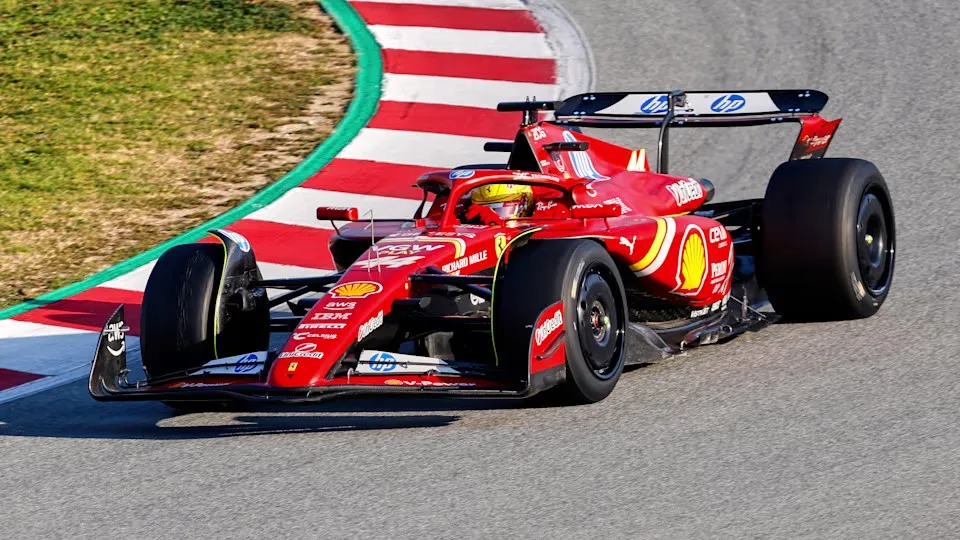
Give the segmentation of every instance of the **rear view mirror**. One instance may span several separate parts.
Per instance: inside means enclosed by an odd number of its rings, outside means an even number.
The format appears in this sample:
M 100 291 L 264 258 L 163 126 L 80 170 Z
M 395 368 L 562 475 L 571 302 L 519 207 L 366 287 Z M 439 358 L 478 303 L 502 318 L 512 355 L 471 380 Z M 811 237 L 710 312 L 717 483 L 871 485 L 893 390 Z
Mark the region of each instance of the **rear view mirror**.
M 595 218 L 609 218 L 621 216 L 622 208 L 619 204 L 605 204 L 598 203 L 594 204 L 588 204 L 574 205 L 570 207 L 572 217 L 576 219 Z
M 316 212 L 316 216 L 318 220 L 356 221 L 358 218 L 358 209 L 349 207 L 328 207 L 322 206 L 317 208 Z

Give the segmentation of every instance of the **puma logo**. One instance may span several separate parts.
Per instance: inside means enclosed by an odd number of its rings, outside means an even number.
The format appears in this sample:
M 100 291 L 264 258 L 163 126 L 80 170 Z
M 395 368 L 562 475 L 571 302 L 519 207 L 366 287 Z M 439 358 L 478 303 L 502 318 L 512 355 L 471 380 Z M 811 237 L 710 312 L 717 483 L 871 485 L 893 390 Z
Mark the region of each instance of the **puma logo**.
M 625 237 L 620 237 L 619 244 L 625 246 L 629 248 L 629 253 L 632 257 L 633 254 L 636 240 L 636 235 L 633 235 L 632 241 L 628 241 Z

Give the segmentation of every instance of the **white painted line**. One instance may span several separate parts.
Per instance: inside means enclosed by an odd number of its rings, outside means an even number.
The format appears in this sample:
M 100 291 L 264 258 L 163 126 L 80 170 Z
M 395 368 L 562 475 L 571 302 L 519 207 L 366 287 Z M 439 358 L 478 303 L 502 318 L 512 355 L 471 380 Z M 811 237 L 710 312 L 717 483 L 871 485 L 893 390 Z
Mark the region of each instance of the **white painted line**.
M 271 263 L 258 261 L 258 265 L 265 279 L 276 279 L 294 277 L 306 277 L 329 274 L 329 270 Z M 129 273 L 104 283 L 100 286 L 140 292 L 144 291 L 147 281 L 156 261 L 152 261 Z M 326 249 L 325 245 L 317 249 Z
M 262 262 L 257 262 L 264 279 L 279 279 L 308 277 L 325 276 L 336 272 L 330 269 L 322 269 Z M 326 246 L 321 246 L 316 249 L 327 249 Z
M 97 332 L 8 319 L 0 322 L 0 368 L 43 375 L 56 375 L 72 369 L 83 358 L 87 360 L 92 359 L 98 334 Z
M 543 29 L 549 45 L 557 62 L 557 80 L 561 85 L 559 100 L 575 94 L 592 91 L 597 77 L 595 61 L 585 32 L 563 7 L 553 0 L 527 0 L 527 5 Z
M 87 376 L 89 371 L 89 367 L 85 365 L 79 365 L 59 375 L 34 380 L 27 383 L 10 388 L 0 392 L 0 404 L 12 401 L 66 384 L 83 378 Z
M 370 216 L 366 213 L 372 209 L 375 218 L 397 218 L 406 219 L 413 215 L 420 203 L 420 200 L 347 193 L 305 188 L 294 188 L 270 205 L 252 214 L 247 218 L 315 228 L 331 229 L 330 222 L 316 220 L 316 207 L 322 206 L 355 207 L 359 209 L 361 218 Z
M 483 144 L 494 139 L 462 136 L 370 128 L 364 128 L 360 133 L 338 156 L 342 158 L 434 167 L 439 169 L 450 168 L 469 163 L 488 163 L 502 161 L 506 158 L 502 155 L 494 155 L 483 151 Z M 413 179 L 403 180 L 412 183 Z M 334 205 L 332 201 L 326 204 Z
M 559 97 L 558 87 L 553 84 L 543 84 L 446 77 L 387 73 L 384 76 L 384 89 L 382 99 L 386 101 L 425 103 L 495 109 L 498 103 L 504 101 L 522 101 L 527 97 L 535 97 L 542 100 L 551 100 Z M 465 117 L 464 122 L 470 121 L 469 117 Z
M 141 266 L 130 272 L 108 281 L 99 286 L 104 287 L 142 292 L 144 289 L 150 274 L 156 262 L 155 260 Z
M 62 335 L 87 333 L 88 331 L 77 329 L 23 321 L 11 319 L 0 320 L 0 346 L 9 339 L 58 336 Z M 0 361 L 6 356 L 0 347 Z
M 12 401 L 88 377 L 96 345 L 96 333 L 88 332 L 89 336 L 92 340 L 93 345 L 80 349 L 72 349 L 69 355 L 72 360 L 70 365 L 56 374 L 32 381 L 0 392 L 0 404 Z M 140 365 L 140 346 L 138 337 L 127 336 L 128 369 Z
M 468 7 L 513 10 L 527 10 L 526 6 L 520 0 L 366 0 L 380 3 L 403 4 L 413 4 L 443 6 Z
M 393 49 L 481 55 L 522 58 L 553 58 L 553 54 L 548 45 L 544 33 L 505 32 L 482 30 L 469 30 L 423 27 L 373 25 L 368 27 L 384 49 Z

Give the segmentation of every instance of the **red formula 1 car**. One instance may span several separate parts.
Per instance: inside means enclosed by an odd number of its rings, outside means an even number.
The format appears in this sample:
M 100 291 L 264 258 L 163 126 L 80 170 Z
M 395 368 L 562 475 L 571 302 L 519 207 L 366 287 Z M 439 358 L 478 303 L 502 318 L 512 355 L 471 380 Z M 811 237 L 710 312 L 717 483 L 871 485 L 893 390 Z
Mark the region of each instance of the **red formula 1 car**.
M 100 400 L 156 399 L 176 406 L 237 400 L 299 403 L 363 394 L 525 397 L 547 390 L 566 403 L 596 402 L 611 393 L 626 364 L 654 362 L 690 347 L 721 341 L 784 317 L 795 320 L 862 318 L 876 313 L 888 293 L 893 275 L 895 232 L 891 199 L 882 176 L 870 162 L 854 159 L 821 159 L 838 125 L 817 115 L 828 99 L 822 92 L 808 91 L 590 93 L 555 102 L 503 103 L 498 109 L 523 113 L 523 122 L 513 143 L 488 143 L 488 151 L 510 151 L 507 165 L 437 171 L 418 178 L 424 201 L 412 219 L 359 220 L 356 208 L 318 208 L 317 219 L 344 221 L 329 246 L 339 270 L 335 275 L 290 279 L 262 279 L 250 244 L 235 232 L 212 230 L 219 243 L 181 245 L 169 250 L 156 262 L 144 294 L 140 327 L 144 381 L 128 381 L 122 305 L 106 324 L 90 372 L 89 392 Z M 710 181 L 666 174 L 669 127 L 758 125 L 796 120 L 802 127 L 790 160 L 775 169 L 763 199 L 709 204 L 715 189 Z M 582 134 L 579 127 L 655 127 L 661 129 L 656 171 L 652 171 L 644 151 L 622 148 Z M 288 333 L 283 345 L 270 350 L 271 334 Z M 270 309 L 283 304 L 291 310 L 281 317 Z M 554 111 L 550 121 L 536 120 L 544 109 Z M 267 290 L 290 289 L 271 299 Z

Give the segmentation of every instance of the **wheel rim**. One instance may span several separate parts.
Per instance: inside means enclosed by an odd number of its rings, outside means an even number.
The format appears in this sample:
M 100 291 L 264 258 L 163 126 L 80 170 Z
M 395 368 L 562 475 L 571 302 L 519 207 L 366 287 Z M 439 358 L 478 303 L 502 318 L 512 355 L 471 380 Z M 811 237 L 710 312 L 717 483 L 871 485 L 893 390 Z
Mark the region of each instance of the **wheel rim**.
M 589 315 L 590 319 L 590 325 L 594 339 L 599 343 L 604 343 L 610 338 L 610 319 L 603 304 L 595 299 L 591 306 Z
M 602 380 L 610 379 L 617 374 L 622 355 L 622 332 L 617 299 L 608 283 L 609 276 L 605 276 L 603 267 L 593 267 L 585 272 L 578 289 L 577 302 L 576 330 L 584 358 L 593 375 Z
M 880 198 L 875 193 L 867 193 L 862 199 L 859 207 L 856 227 L 858 267 L 861 279 L 869 292 L 874 296 L 881 296 L 889 285 L 893 261 L 893 239 L 888 225 L 887 214 Z

